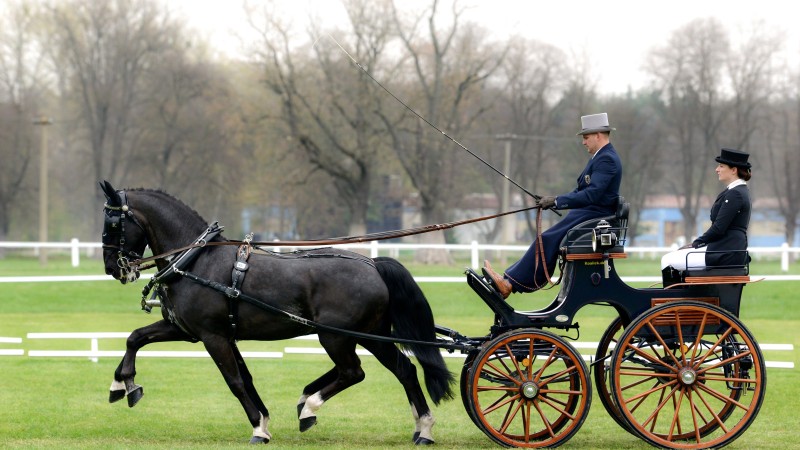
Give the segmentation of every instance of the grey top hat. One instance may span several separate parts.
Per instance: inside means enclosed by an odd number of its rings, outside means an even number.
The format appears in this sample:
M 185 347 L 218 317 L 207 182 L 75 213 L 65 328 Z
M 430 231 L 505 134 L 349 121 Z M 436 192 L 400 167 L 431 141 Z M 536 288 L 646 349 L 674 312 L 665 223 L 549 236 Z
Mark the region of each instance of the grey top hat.
M 721 154 L 715 158 L 716 162 L 725 164 L 732 167 L 740 167 L 746 169 L 750 169 L 751 165 L 748 161 L 749 155 L 748 153 L 735 149 L 721 148 Z
M 582 128 L 580 132 L 576 133 L 576 135 L 582 135 L 601 132 L 608 132 L 616 130 L 610 127 L 609 124 L 607 113 L 598 113 L 600 114 L 587 115 L 581 117 L 581 124 Z

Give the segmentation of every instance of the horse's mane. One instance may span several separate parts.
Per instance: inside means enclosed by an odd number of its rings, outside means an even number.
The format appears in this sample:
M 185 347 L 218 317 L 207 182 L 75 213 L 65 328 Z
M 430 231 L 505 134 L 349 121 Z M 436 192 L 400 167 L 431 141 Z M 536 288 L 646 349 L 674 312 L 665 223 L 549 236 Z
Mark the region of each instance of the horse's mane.
M 175 202 L 184 207 L 200 221 L 204 223 L 207 223 L 205 219 L 194 209 L 185 203 L 183 201 L 161 189 L 137 188 L 125 189 L 126 192 L 138 192 L 154 194 L 160 196 L 168 198 Z

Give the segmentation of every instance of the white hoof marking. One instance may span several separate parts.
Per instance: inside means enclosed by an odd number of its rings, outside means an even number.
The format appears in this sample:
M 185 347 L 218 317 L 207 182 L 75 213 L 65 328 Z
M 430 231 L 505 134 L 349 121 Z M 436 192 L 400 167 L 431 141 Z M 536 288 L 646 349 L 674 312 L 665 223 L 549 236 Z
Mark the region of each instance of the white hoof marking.
M 299 419 L 303 419 L 316 416 L 316 411 L 321 407 L 324 402 L 321 397 L 320 393 L 316 393 L 306 399 L 304 403 L 304 406 L 300 414 Z
M 272 435 L 268 430 L 269 417 L 264 417 L 262 413 L 260 421 L 259 426 L 253 428 L 253 437 L 257 437 L 266 439 L 268 441 L 272 439 Z

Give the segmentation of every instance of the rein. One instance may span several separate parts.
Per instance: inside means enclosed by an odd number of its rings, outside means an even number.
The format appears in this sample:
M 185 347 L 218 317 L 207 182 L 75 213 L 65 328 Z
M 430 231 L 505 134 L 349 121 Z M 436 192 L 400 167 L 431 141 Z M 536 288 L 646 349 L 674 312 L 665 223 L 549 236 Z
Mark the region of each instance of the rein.
M 535 252 L 535 256 L 534 275 L 537 271 L 540 264 L 542 265 L 546 281 L 540 286 L 534 277 L 534 287 L 530 287 L 516 280 L 506 273 L 505 275 L 513 281 L 523 287 L 532 291 L 550 289 L 561 283 L 562 277 L 559 278 L 558 282 L 553 282 L 547 266 L 542 239 L 542 210 L 540 207 L 537 212 L 536 223 L 537 235 L 535 241 L 536 245 Z M 563 274 L 563 268 L 559 264 L 559 269 Z
M 538 209 L 537 222 L 537 228 L 540 228 L 541 220 L 541 206 L 533 206 L 506 212 L 453 222 L 423 226 L 414 228 L 373 233 L 360 236 L 351 236 L 312 240 L 284 241 L 246 241 L 232 240 L 211 242 L 210 240 L 200 239 L 192 244 L 165 252 L 161 254 L 128 262 L 132 266 L 140 266 L 195 248 L 209 246 L 241 245 L 245 243 L 255 246 L 286 246 L 291 247 L 314 246 L 325 246 L 356 243 L 390 239 L 449 229 L 458 226 L 487 220 L 534 209 Z M 142 271 L 153 267 L 153 265 L 141 267 Z

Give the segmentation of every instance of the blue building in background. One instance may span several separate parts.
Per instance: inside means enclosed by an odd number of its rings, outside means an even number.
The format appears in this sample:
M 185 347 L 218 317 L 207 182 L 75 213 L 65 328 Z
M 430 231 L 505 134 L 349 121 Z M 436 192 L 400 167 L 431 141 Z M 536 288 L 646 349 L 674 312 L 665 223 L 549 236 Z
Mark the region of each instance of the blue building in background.
M 710 209 L 713 199 L 709 198 L 704 199 L 700 211 L 698 224 L 693 236 L 683 236 L 683 219 L 679 209 L 677 199 L 672 196 L 653 196 L 648 198 L 646 206 L 641 213 L 635 242 L 637 246 L 651 246 L 664 247 L 676 244 L 681 245 L 704 233 L 710 225 Z M 775 200 L 771 199 L 758 199 L 754 202 L 748 234 L 749 245 L 757 247 L 770 247 L 779 246 L 785 242 L 784 231 L 784 218 L 779 214 Z M 794 243 L 800 242 L 800 230 L 795 229 Z

